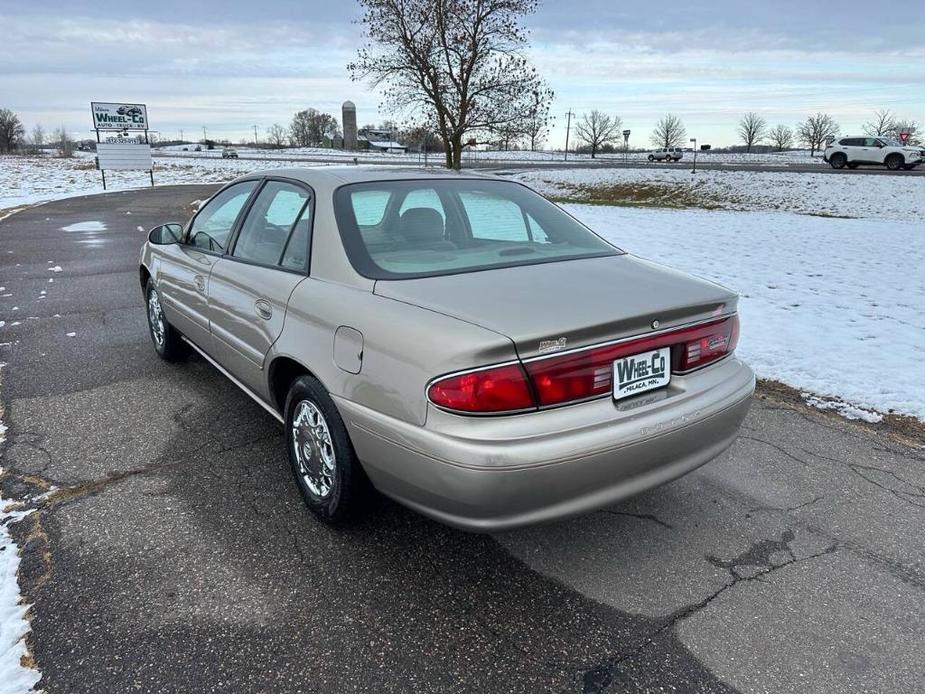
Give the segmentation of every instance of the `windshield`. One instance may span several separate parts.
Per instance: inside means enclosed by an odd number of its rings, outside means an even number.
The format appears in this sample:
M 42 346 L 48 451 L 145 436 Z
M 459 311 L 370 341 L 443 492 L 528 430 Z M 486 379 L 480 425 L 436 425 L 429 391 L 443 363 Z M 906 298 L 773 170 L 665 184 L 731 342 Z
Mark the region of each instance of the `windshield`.
M 596 235 L 549 201 L 522 185 L 503 181 L 425 179 L 421 180 L 396 180 L 346 185 L 335 191 L 335 212 L 342 240 L 352 264 L 359 273 L 372 279 L 397 279 L 429 276 L 618 254 L 623 252 Z

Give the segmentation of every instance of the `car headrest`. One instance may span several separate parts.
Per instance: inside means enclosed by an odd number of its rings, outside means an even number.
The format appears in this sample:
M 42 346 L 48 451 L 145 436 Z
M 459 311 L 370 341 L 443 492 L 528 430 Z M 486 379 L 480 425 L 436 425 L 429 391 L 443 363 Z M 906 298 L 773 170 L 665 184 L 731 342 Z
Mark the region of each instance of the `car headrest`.
M 401 220 L 400 233 L 407 241 L 424 242 L 442 241 L 444 237 L 444 224 L 443 219 L 439 212 L 432 208 L 410 208 L 401 214 Z

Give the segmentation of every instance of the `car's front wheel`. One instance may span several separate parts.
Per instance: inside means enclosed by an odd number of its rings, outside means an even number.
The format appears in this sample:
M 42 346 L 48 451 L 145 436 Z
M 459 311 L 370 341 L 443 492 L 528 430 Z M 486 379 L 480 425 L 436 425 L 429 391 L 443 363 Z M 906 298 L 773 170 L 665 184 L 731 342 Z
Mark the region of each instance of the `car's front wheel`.
M 829 162 L 833 169 L 840 169 L 844 168 L 847 163 L 847 158 L 845 154 L 841 153 L 835 153 L 829 158 Z
M 890 170 L 894 171 L 898 170 L 903 167 L 904 163 L 904 158 L 899 154 L 894 153 L 888 156 L 885 161 L 886 167 Z
M 306 505 L 320 520 L 328 524 L 336 524 L 359 516 L 369 488 L 369 483 L 357 458 L 344 423 L 332 399 L 320 382 L 311 376 L 305 375 L 295 380 L 290 388 L 285 405 L 285 422 L 290 466 Z
M 180 334 L 167 320 L 164 314 L 160 296 L 153 281 L 149 279 L 146 285 L 145 295 L 149 332 L 155 350 L 160 357 L 168 361 L 176 361 L 186 356 L 188 352 L 186 345 L 183 341 Z
M 655 159 L 655 157 L 651 154 L 647 157 L 649 162 L 653 162 Z

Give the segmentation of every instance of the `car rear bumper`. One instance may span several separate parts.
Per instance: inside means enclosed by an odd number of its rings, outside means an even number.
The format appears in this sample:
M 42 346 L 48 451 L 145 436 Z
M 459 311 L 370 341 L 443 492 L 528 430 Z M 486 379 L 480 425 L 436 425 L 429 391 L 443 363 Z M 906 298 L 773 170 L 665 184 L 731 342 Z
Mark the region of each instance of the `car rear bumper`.
M 646 395 L 638 396 L 637 405 L 622 411 L 609 399 L 514 417 L 458 417 L 436 412 L 438 429 L 410 425 L 340 398 L 335 397 L 358 455 L 373 484 L 385 494 L 422 513 L 453 526 L 472 531 L 490 532 L 557 520 L 595 510 L 670 481 L 706 463 L 731 445 L 749 408 L 755 381 L 753 371 L 734 356 L 694 374 L 674 377 L 671 386 L 652 402 L 647 402 Z

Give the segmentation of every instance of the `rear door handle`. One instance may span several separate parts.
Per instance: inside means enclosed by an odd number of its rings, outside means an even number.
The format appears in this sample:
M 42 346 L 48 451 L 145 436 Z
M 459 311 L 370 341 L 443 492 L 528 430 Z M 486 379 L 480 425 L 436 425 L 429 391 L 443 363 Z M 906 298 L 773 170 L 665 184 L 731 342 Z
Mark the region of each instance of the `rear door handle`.
M 272 308 L 268 301 L 261 299 L 257 299 L 254 304 L 255 312 L 258 316 L 264 319 L 270 319 L 272 316 Z

